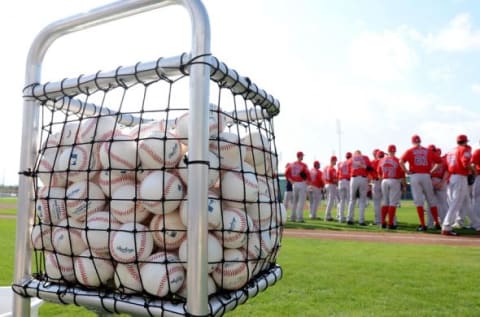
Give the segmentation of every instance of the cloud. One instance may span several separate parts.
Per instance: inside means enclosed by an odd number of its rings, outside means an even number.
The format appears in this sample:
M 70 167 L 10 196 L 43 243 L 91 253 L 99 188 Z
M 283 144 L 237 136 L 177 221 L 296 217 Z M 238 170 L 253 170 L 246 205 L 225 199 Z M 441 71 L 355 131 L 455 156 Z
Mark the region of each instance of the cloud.
M 402 78 L 417 65 L 418 59 L 414 50 L 406 42 L 402 29 L 395 31 L 386 31 L 379 33 L 369 32 L 365 32 L 353 40 L 350 50 L 350 65 L 354 74 L 367 79 L 376 80 L 398 80 Z
M 472 84 L 471 89 L 475 94 L 479 94 L 480 96 L 480 83 L 474 83 L 476 84 Z
M 470 15 L 465 12 L 454 17 L 445 28 L 441 30 L 436 34 L 428 34 L 425 39 L 425 43 L 428 49 L 452 52 L 458 52 L 474 50 L 480 50 L 480 29 L 473 29 L 472 23 Z

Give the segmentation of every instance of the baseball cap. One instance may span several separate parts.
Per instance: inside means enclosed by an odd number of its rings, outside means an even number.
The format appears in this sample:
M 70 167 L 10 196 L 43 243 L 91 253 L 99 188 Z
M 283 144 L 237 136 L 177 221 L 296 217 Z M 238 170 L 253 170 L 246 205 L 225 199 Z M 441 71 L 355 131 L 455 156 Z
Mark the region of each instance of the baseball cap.
M 330 161 L 337 160 L 337 158 L 334 154 L 332 157 L 331 155 Z
M 392 144 L 388 146 L 388 152 L 396 152 L 396 146 Z
M 457 142 L 467 142 L 469 141 L 466 135 L 462 134 L 460 135 L 458 135 L 457 138 Z
M 347 152 L 345 156 L 347 160 L 348 159 L 352 157 L 352 153 L 351 152 Z
M 385 153 L 381 150 L 380 149 L 377 153 L 377 156 L 375 157 L 379 158 L 383 158 L 385 155 Z
M 303 155 L 305 154 L 301 151 L 299 151 L 299 153 L 298 151 L 296 155 L 297 157 L 297 158 L 305 156 Z
M 428 150 L 431 151 L 436 151 L 436 149 L 435 145 L 432 144 L 428 146 Z
M 413 143 L 421 143 L 421 139 L 420 136 L 419 136 L 416 134 L 412 136 L 411 141 Z
M 374 149 L 372 153 L 375 158 L 380 150 L 378 149 Z
M 316 162 L 315 160 L 313 164 L 314 166 L 315 167 L 320 167 L 320 163 L 317 159 Z

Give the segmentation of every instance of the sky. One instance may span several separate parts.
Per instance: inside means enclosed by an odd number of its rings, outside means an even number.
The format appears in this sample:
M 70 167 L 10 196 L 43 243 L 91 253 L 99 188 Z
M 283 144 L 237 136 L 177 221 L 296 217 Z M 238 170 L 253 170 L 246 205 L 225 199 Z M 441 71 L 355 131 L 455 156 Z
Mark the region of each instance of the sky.
M 420 134 L 424 145 L 435 144 L 445 152 L 453 148 L 457 134 L 467 134 L 474 149 L 479 146 L 480 100 L 480 3 L 475 0 L 413 0 L 395 1 L 373 0 L 301 0 L 295 1 L 273 0 L 249 0 L 237 1 L 203 0 L 211 22 L 211 53 L 280 101 L 280 114 L 274 118 L 275 138 L 280 170 L 287 162 L 295 160 L 295 152 L 304 151 L 304 160 L 310 167 L 316 159 L 325 167 L 332 153 L 342 158 L 346 151 L 360 150 L 370 156 L 374 148 L 385 150 L 389 144 L 396 144 L 399 155 L 408 148 L 412 134 Z M 174 7 L 156 10 L 65 36 L 56 41 L 47 51 L 42 70 L 42 80 L 56 80 L 134 64 L 139 61 L 150 61 L 162 56 L 175 56 L 190 50 L 189 21 L 182 8 Z M 20 0 L 11 3 L 8 10 L 0 11 L 0 30 L 2 39 L 0 88 L 2 92 L 2 99 L 0 131 L 4 150 L 0 156 L 0 184 L 11 185 L 18 184 L 23 105 L 22 94 L 28 50 L 40 30 L 53 22 L 111 2 L 100 0 L 64 1 L 60 0 Z

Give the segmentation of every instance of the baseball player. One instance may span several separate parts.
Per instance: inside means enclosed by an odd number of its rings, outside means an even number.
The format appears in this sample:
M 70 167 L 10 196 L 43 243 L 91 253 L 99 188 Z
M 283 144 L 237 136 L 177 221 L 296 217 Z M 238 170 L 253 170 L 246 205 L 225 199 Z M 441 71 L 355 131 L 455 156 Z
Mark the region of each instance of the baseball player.
M 472 205 L 470 218 L 472 227 L 476 230 L 477 234 L 480 234 L 480 148 L 474 151 L 472 155 L 471 163 L 473 164 L 475 170 L 473 186 L 472 187 Z
M 431 174 L 437 167 L 441 160 L 434 152 L 429 150 L 421 145 L 421 138 L 417 135 L 413 135 L 411 141 L 413 146 L 404 152 L 400 159 L 400 164 L 405 173 L 409 174 L 411 187 L 414 203 L 416 206 L 420 224 L 417 229 L 417 231 L 426 231 L 427 227 L 425 221 L 424 199 L 426 199 L 436 226 L 440 226 L 438 211 L 432 185 Z M 408 163 L 409 169 L 406 168 L 406 163 Z
M 334 207 L 338 194 L 338 187 L 337 189 L 338 181 L 338 176 L 336 168 L 337 160 L 337 156 L 331 156 L 330 161 L 330 165 L 326 166 L 324 170 L 324 177 L 327 200 L 325 212 L 325 221 L 333 221 L 332 213 L 333 205 Z
M 373 169 L 374 170 L 369 173 L 369 177 L 371 181 L 371 194 L 373 203 L 374 211 L 374 224 L 380 224 L 380 217 L 381 219 L 380 210 L 381 202 L 382 198 L 381 183 L 379 176 L 377 173 L 377 169 L 379 161 L 386 156 L 384 152 L 376 148 L 373 152 L 373 159 L 371 162 Z
M 388 146 L 388 155 L 380 160 L 377 167 L 377 173 L 381 180 L 382 199 L 381 214 L 381 224 L 382 228 L 387 228 L 386 217 L 388 214 L 388 229 L 396 229 L 397 227 L 395 224 L 396 209 L 400 201 L 402 192 L 406 187 L 405 173 L 400 165 L 399 159 L 395 156 L 396 150 L 396 146 L 392 144 Z
M 368 181 L 367 174 L 373 170 L 370 160 L 367 156 L 362 154 L 360 150 L 356 150 L 351 158 L 348 162 L 348 167 L 350 171 L 350 196 L 347 219 L 347 224 L 351 225 L 354 224 L 354 211 L 356 202 L 358 196 L 359 204 L 359 225 L 365 226 L 365 210 L 367 201 Z
M 343 222 L 346 220 L 345 215 L 345 211 L 347 207 L 349 201 L 350 183 L 350 172 L 348 168 L 348 161 L 352 156 L 352 152 L 347 152 L 345 155 L 345 161 L 342 161 L 337 164 L 338 186 L 338 195 L 339 201 L 337 211 L 337 219 L 339 222 Z
M 317 213 L 318 207 L 321 201 L 322 194 L 322 190 L 325 186 L 323 178 L 323 174 L 320 168 L 320 162 L 314 160 L 313 167 L 310 171 L 311 182 L 309 182 L 310 204 L 310 219 L 317 219 Z
M 437 202 L 437 206 L 440 222 L 443 222 L 447 211 L 448 210 L 447 195 L 448 170 L 447 166 L 446 157 L 441 155 L 441 149 L 433 145 L 429 145 L 429 150 L 435 151 L 436 154 L 441 157 L 441 161 L 435 171 L 431 172 L 432 183 L 434 190 L 434 194 Z M 433 219 L 431 213 L 427 213 L 427 225 L 429 228 L 433 227 Z
M 464 134 L 457 136 L 457 147 L 447 154 L 447 159 L 448 171 L 450 175 L 447 193 L 449 200 L 449 207 L 445 218 L 442 225 L 442 235 L 451 236 L 457 236 L 458 234 L 454 231 L 452 229 L 457 214 L 467 198 L 469 193 L 468 186 L 468 182 L 467 178 L 470 173 L 475 173 L 475 170 L 471 162 L 472 155 L 471 148 L 468 144 L 468 137 Z
M 292 192 L 293 196 L 292 203 L 292 211 L 290 220 L 293 221 L 304 222 L 303 213 L 303 209 L 305 204 L 307 193 L 307 184 L 310 180 L 310 173 L 307 165 L 303 161 L 304 153 L 300 151 L 297 154 L 297 161 L 289 164 L 286 169 L 285 176 L 292 184 Z

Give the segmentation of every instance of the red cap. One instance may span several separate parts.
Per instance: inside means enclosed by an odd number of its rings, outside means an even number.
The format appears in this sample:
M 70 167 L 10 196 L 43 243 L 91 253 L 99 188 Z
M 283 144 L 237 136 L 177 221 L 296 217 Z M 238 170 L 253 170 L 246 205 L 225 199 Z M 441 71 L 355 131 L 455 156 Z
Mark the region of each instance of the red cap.
M 378 150 L 376 158 L 382 158 L 386 155 L 385 154 L 382 150 Z
M 331 155 L 330 161 L 334 161 L 335 160 L 336 162 L 337 158 L 334 154 L 332 157 Z
M 396 146 L 392 144 L 388 146 L 388 152 L 396 152 Z
M 374 149 L 372 153 L 374 157 L 377 157 L 377 153 L 381 150 L 377 149 Z
M 296 155 L 297 157 L 298 158 L 305 156 L 303 155 L 305 154 L 301 151 L 299 151 L 299 153 L 298 151 Z
M 315 168 L 319 168 L 320 167 L 320 163 L 317 159 L 316 162 L 315 160 L 313 164 Z
M 350 152 L 346 152 L 346 156 L 345 154 L 346 159 L 350 159 L 352 157 L 352 153 Z
M 419 136 L 415 134 L 415 135 L 412 136 L 411 141 L 413 143 L 421 143 L 421 139 L 420 136 Z
M 457 143 L 461 143 L 460 142 L 464 143 L 469 141 L 466 135 L 462 134 L 463 135 L 458 135 L 457 138 Z
M 428 150 L 431 151 L 435 151 L 436 149 L 435 145 L 432 144 L 428 146 Z

